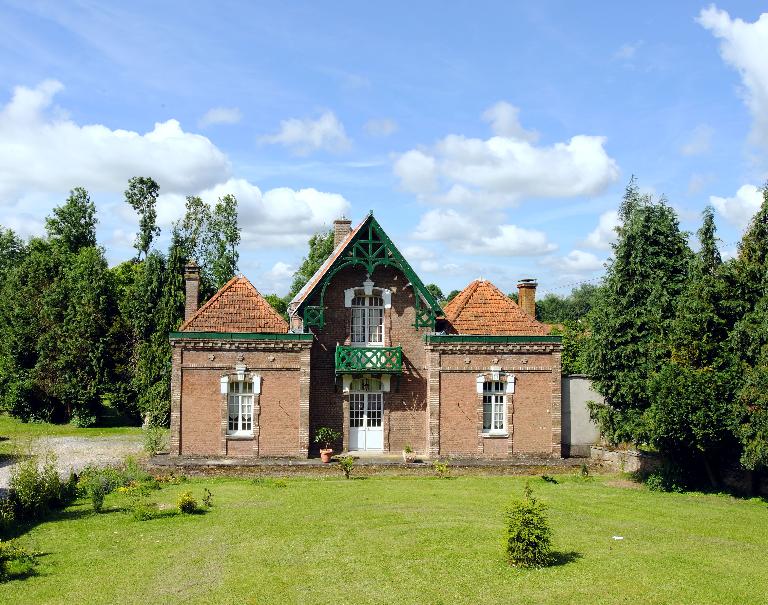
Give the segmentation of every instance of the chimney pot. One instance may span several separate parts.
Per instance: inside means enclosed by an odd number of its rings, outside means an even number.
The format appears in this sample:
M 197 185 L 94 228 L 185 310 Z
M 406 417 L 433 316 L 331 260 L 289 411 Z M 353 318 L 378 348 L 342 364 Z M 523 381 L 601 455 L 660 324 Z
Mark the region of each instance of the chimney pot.
M 189 320 L 198 309 L 199 297 L 200 267 L 194 261 L 190 261 L 185 265 L 184 270 L 185 290 L 186 294 L 185 301 L 185 321 Z
M 521 279 L 517 285 L 518 289 L 518 304 L 525 313 L 535 319 L 536 315 L 535 304 L 537 283 L 535 279 L 529 278 Z
M 333 224 L 334 242 L 334 249 L 338 247 L 344 240 L 351 231 L 351 220 L 347 219 L 343 216 L 339 219 L 335 220 Z

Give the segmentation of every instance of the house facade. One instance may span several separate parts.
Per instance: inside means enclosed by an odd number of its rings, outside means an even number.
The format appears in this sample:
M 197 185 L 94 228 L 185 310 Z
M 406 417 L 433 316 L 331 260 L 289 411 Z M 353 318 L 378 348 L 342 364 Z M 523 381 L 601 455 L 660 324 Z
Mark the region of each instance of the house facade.
M 341 436 L 333 449 L 338 452 L 398 453 L 408 445 L 420 456 L 435 458 L 442 456 L 504 458 L 523 455 L 561 457 L 561 338 L 548 335 L 548 328 L 534 319 L 536 283 L 529 279 L 519 282 L 519 306 L 487 280 L 476 280 L 442 308 L 371 214 L 354 229 L 346 219 L 334 222 L 335 250 L 289 305 L 289 323 L 276 313 L 246 278 L 236 276 L 202 307 L 197 308 L 199 269 L 189 264 L 185 276 L 187 288 L 186 320 L 179 331 L 171 334 L 173 353 L 171 432 L 171 456 L 278 457 L 308 457 L 317 451 L 312 439 L 320 427 L 336 428 Z

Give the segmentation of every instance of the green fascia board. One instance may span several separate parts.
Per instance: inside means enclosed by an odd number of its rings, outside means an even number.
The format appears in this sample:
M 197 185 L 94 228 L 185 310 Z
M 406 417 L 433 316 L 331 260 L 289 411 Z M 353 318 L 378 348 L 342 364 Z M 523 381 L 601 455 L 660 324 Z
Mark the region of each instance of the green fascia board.
M 375 230 L 391 251 L 401 270 L 409 280 L 415 290 L 419 291 L 432 309 L 435 315 L 442 315 L 443 311 L 439 304 L 427 289 L 419 277 L 374 217 L 372 211 L 361 225 L 355 237 L 347 243 L 346 247 L 326 270 L 325 274 L 331 273 L 333 269 L 347 259 L 344 255 L 347 249 L 353 248 L 355 244 L 367 231 L 368 226 L 372 225 Z M 309 301 L 316 292 L 321 289 L 326 277 L 317 282 L 304 298 L 302 302 L 297 308 L 297 313 L 302 314 Z
M 312 341 L 314 336 L 310 333 L 248 333 L 250 332 L 238 333 L 208 332 L 170 332 L 169 339 L 208 340 L 215 340 L 234 341 L 238 340 L 255 341 L 276 341 L 280 340 L 291 341 Z
M 447 335 L 427 334 L 423 337 L 427 344 L 471 343 L 503 344 L 524 343 L 562 343 L 562 336 L 510 336 L 488 335 Z

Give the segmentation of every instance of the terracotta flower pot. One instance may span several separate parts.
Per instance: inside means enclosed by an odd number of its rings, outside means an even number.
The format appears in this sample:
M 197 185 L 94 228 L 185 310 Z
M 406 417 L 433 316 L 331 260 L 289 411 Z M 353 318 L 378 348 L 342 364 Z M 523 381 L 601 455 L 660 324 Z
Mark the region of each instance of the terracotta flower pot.
M 321 461 L 324 463 L 329 463 L 333 454 L 333 449 L 320 449 Z

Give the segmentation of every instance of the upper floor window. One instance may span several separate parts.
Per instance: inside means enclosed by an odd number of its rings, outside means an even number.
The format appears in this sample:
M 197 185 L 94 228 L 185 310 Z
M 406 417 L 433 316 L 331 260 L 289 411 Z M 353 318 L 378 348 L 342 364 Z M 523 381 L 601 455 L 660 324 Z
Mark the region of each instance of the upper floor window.
M 359 345 L 383 345 L 384 339 L 384 302 L 382 296 L 354 296 L 351 305 L 351 343 Z

